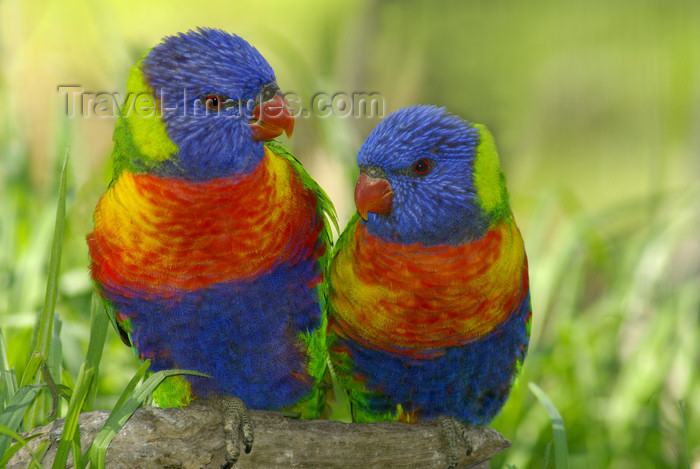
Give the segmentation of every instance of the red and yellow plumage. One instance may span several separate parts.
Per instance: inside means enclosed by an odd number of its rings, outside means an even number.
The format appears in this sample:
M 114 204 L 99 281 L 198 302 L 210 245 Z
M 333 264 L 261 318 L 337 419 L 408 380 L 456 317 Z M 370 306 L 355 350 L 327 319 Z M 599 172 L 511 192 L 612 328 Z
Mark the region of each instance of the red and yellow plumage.
M 338 323 L 339 334 L 353 334 L 353 338 L 371 346 L 389 349 L 398 354 L 423 356 L 443 347 L 462 345 L 485 335 L 502 323 L 523 300 L 528 292 L 527 263 L 519 230 L 511 218 L 498 223 L 482 239 L 459 246 L 436 246 L 428 247 L 418 244 L 405 244 L 388 242 L 368 233 L 364 223 L 355 223 L 353 236 L 345 247 L 339 250 L 331 270 L 331 284 L 344 286 L 333 290 L 334 321 Z M 360 302 L 373 305 L 372 309 L 354 307 Z
M 303 216 L 298 207 L 288 203 L 291 193 L 305 195 L 302 178 L 291 170 L 289 162 L 266 149 L 267 154 L 260 168 L 251 175 L 231 177 L 198 182 L 125 172 L 101 199 L 95 212 L 95 230 L 88 239 L 93 265 L 93 277 L 106 291 L 123 292 L 136 287 L 139 297 L 180 295 L 183 291 L 193 291 L 219 282 L 251 280 L 285 262 L 295 263 L 310 256 L 311 245 L 290 243 L 289 239 L 316 239 L 323 228 L 323 221 L 315 216 L 316 204 L 310 192 L 306 194 L 308 216 Z

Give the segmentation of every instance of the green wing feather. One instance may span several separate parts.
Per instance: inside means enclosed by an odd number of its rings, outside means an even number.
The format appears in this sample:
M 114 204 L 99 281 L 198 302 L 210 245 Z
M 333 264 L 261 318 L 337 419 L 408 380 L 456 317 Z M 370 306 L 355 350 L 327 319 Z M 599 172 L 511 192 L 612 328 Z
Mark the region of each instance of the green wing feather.
M 317 208 L 319 215 L 323 218 L 324 227 L 321 235 L 326 243 L 326 251 L 319 259 L 323 272 L 323 281 L 319 287 L 319 303 L 322 319 L 321 326 L 313 331 L 306 331 L 301 337 L 307 347 L 307 353 L 309 357 L 309 374 L 314 377 L 315 381 L 312 393 L 300 402 L 286 410 L 301 414 L 301 418 L 309 419 L 321 417 L 326 410 L 325 405 L 326 389 L 330 387 L 327 363 L 328 352 L 326 341 L 328 294 L 328 272 L 333 251 L 331 223 L 335 228 L 336 232 L 340 233 L 336 210 L 329 196 L 308 173 L 303 166 L 291 153 L 287 146 L 276 140 L 269 140 L 264 145 L 272 152 L 286 159 L 301 178 L 305 187 L 315 194 L 317 201 Z
M 367 408 L 366 401 L 377 393 L 366 389 L 363 383 L 352 378 L 354 374 L 353 364 L 349 356 L 342 354 L 331 356 L 330 351 L 336 336 L 330 333 L 326 338 L 326 345 L 329 355 L 329 372 L 332 376 L 333 391 L 336 399 L 336 405 L 339 418 L 347 421 L 362 422 L 385 421 L 397 421 L 395 413 L 388 413 L 381 415 L 366 413 L 362 409 Z M 350 219 L 334 246 L 332 258 L 341 250 L 348 249 L 350 245 L 354 243 L 355 227 L 360 221 L 360 214 L 356 212 Z M 329 301 L 326 312 L 327 317 L 334 315 L 333 306 Z M 328 289 L 334 288 L 328 278 Z M 353 406 L 350 401 L 361 404 L 358 406 Z
M 274 140 L 269 140 L 264 144 L 268 149 L 273 152 L 289 161 L 297 172 L 301 177 L 306 187 L 317 195 L 319 209 L 333 225 L 339 234 L 339 227 L 337 219 L 337 212 L 330 198 L 327 194 L 320 186 L 308 173 L 303 166 L 292 154 L 288 147 L 280 141 Z M 327 235 L 332 239 L 330 230 L 326 222 Z

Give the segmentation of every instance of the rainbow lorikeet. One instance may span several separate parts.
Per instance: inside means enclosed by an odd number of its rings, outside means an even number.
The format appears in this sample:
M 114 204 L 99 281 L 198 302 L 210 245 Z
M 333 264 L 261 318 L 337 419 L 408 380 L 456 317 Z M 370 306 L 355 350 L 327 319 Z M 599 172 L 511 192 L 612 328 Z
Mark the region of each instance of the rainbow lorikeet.
M 92 276 L 114 325 L 141 360 L 150 359 L 152 370 L 183 369 L 200 371 L 212 378 L 182 375 L 167 378 L 153 395 L 159 406 L 185 406 L 194 398 L 222 399 L 224 409 L 231 413 L 229 458 L 237 458 L 239 430 L 249 451 L 253 436 L 246 408 L 235 398 L 256 409 L 294 408 L 308 418 L 318 415 L 324 399 L 318 385 L 326 369 L 325 338 L 321 325 L 326 292 L 324 279 L 330 254 L 329 220 L 335 222 L 334 208 L 328 197 L 282 144 L 270 139 L 293 130 L 294 120 L 277 85 L 273 70 L 257 50 L 240 37 L 218 30 L 201 29 L 163 39 L 131 70 L 127 88 L 133 102 L 117 121 L 114 133 L 114 179 L 94 210 L 95 229 L 88 237 Z
M 527 261 L 521 236 L 510 209 L 505 181 L 492 135 L 484 126 L 470 123 L 435 106 L 413 106 L 388 115 L 372 132 L 357 154 L 360 173 L 354 194 L 358 213 L 351 219 L 334 248 L 329 277 L 328 347 L 333 370 L 348 396 L 354 421 L 364 422 L 382 420 L 416 422 L 445 418 L 466 424 L 485 424 L 492 419 L 505 403 L 516 374 L 526 356 L 531 316 Z

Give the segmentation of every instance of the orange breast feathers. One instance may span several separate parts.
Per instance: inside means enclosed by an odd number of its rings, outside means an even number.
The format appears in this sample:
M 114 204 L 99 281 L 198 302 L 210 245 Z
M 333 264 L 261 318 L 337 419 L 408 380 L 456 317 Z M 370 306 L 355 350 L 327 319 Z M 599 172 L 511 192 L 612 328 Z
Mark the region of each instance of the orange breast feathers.
M 445 246 L 427 247 L 420 244 L 401 244 L 384 241 L 368 233 L 363 223 L 357 222 L 352 237 L 338 253 L 332 264 L 330 275 L 333 318 L 335 332 L 379 349 L 389 349 L 395 353 L 410 355 L 432 354 L 431 350 L 468 343 L 487 334 L 508 318 L 526 296 L 528 289 L 527 261 L 521 236 L 512 218 L 495 225 L 482 239 L 457 247 Z
M 124 172 L 102 198 L 95 211 L 95 230 L 88 237 L 93 279 L 106 290 L 125 295 L 169 297 L 221 282 L 250 280 L 269 272 L 283 262 L 296 263 L 312 256 L 318 235 L 324 225 L 317 215 L 315 198 L 286 160 L 266 149 L 266 156 L 251 175 L 197 182 Z

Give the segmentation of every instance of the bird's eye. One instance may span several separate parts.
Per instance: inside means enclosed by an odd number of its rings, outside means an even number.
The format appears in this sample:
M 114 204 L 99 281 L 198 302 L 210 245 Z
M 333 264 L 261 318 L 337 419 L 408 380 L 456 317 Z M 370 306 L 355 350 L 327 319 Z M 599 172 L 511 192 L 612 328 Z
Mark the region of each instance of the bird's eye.
M 208 109 L 213 110 L 218 110 L 222 109 L 223 103 L 224 101 L 221 96 L 215 95 L 209 95 L 207 96 L 206 97 L 206 105 Z
M 424 175 L 428 173 L 431 169 L 431 164 L 429 160 L 427 159 L 420 159 L 414 163 L 413 170 L 419 175 Z
M 279 90 L 276 84 L 274 83 L 269 83 L 264 86 L 259 96 L 260 102 L 266 102 L 274 98 Z

